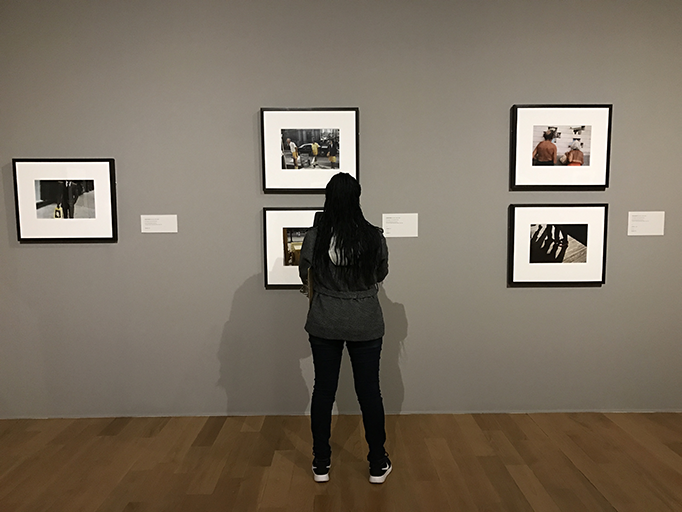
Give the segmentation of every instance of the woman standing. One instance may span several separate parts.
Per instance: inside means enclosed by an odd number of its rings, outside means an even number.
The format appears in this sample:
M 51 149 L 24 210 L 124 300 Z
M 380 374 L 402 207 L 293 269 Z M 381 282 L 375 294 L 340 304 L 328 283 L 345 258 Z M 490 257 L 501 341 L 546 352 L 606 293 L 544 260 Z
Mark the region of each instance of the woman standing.
M 312 349 L 315 377 L 311 406 L 311 426 L 313 441 L 313 471 L 315 482 L 328 482 L 331 462 L 330 438 L 332 409 L 335 399 L 344 344 L 348 349 L 352 366 L 356 394 L 361 408 L 366 439 L 369 449 L 370 483 L 383 483 L 393 467 L 383 446 L 386 440 L 384 411 L 379 382 L 380 357 L 384 332 L 384 320 L 378 297 L 378 285 L 388 274 L 388 250 L 381 230 L 371 224 L 365 219 L 360 206 L 361 187 L 355 178 L 346 173 L 339 173 L 332 177 L 326 188 L 324 211 L 316 219 L 315 226 L 308 231 L 303 242 L 299 271 L 301 278 L 312 290 L 313 295 L 305 326 Z M 309 268 L 313 283 L 308 284 Z

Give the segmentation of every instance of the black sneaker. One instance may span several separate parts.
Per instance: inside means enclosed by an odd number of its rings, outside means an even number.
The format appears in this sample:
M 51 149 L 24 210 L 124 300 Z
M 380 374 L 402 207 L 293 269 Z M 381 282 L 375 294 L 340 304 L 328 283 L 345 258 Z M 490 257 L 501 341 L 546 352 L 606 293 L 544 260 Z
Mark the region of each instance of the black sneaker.
M 322 459 L 314 458 L 312 467 L 314 479 L 317 482 L 325 482 L 329 481 L 329 474 L 331 463 L 330 459 Z
M 369 479 L 370 483 L 380 484 L 384 482 L 392 470 L 392 465 L 389 458 L 385 457 L 383 460 L 378 463 L 374 464 L 370 464 L 370 475 Z

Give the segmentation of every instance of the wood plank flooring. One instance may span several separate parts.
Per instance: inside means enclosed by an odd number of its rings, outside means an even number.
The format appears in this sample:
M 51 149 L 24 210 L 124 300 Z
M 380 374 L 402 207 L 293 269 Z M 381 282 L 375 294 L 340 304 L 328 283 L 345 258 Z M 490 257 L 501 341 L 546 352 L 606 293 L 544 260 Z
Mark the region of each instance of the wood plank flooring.
M 383 485 L 370 485 L 360 416 L 335 416 L 331 443 L 334 451 L 330 483 L 316 484 L 311 475 L 309 417 L 285 416 L 0 420 L 0 512 L 33 512 L 232 511 L 290 512 L 541 511 L 618 511 L 623 512 L 682 511 L 682 413 L 634 414 L 560 413 L 532 414 L 401 415 L 387 417 L 388 445 L 395 470 Z

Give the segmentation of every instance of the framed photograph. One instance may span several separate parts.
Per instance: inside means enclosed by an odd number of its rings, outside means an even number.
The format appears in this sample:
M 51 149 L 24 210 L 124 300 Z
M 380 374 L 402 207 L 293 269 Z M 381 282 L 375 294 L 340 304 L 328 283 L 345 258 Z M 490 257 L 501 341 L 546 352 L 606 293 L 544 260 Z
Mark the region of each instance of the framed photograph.
M 612 105 L 608 104 L 593 105 L 514 105 L 511 109 L 510 163 L 510 190 L 605 190 L 609 183 L 609 176 Z
M 263 170 L 263 188 L 265 193 L 321 193 L 332 176 L 339 172 L 346 172 L 358 179 L 359 155 L 359 108 L 325 108 L 291 109 L 261 108 L 261 134 Z
M 605 282 L 606 244 L 608 204 L 565 204 L 561 205 L 509 205 L 508 258 L 508 285 L 512 287 L 531 286 L 602 286 Z
M 299 289 L 302 285 L 298 270 L 301 246 L 306 233 L 314 224 L 315 214 L 322 211 L 322 208 L 264 208 L 264 259 L 265 265 L 264 272 L 266 289 Z
M 118 242 L 114 159 L 13 159 L 14 186 L 18 241 L 22 243 L 113 243 Z

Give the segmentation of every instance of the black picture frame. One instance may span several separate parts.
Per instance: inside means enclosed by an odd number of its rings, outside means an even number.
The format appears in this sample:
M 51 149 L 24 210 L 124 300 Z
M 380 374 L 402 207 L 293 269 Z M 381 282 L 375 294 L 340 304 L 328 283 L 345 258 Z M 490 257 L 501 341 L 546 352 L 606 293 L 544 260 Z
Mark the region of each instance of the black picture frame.
M 359 180 L 359 107 L 275 108 L 265 107 L 260 109 L 261 127 L 261 144 L 263 193 L 286 193 L 307 194 L 323 193 L 328 180 L 338 172 L 347 172 Z M 313 148 L 314 143 L 318 143 L 318 149 Z M 293 154 L 294 147 L 298 154 Z M 319 152 L 316 157 L 314 151 Z
M 511 204 L 508 210 L 508 260 L 507 281 L 508 287 L 598 287 L 605 284 L 606 270 L 606 245 L 608 226 L 608 204 L 604 203 L 588 204 Z
M 16 158 L 12 161 L 13 169 L 17 236 L 19 243 L 116 243 L 118 239 L 115 164 L 114 158 Z
M 266 289 L 301 289 L 302 283 L 298 271 L 298 256 L 300 256 L 300 245 L 303 239 L 304 233 L 314 225 L 316 212 L 321 212 L 324 208 L 310 207 L 291 208 L 287 207 L 264 207 L 263 211 L 264 255 L 264 284 Z
M 564 105 L 539 104 L 535 105 L 512 105 L 510 112 L 510 191 L 602 191 L 609 187 L 611 135 L 613 104 L 586 104 Z M 539 154 L 535 154 L 539 144 L 546 145 L 545 137 L 550 137 L 549 141 L 554 147 L 554 162 L 545 159 L 552 146 L 539 148 Z

